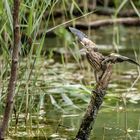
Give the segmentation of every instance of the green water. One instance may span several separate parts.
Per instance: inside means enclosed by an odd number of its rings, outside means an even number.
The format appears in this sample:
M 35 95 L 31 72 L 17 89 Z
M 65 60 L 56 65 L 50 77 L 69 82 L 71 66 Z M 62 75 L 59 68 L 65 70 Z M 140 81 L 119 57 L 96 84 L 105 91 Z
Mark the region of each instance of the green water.
M 14 139 L 18 140 L 23 139 L 42 140 L 46 139 L 51 140 L 70 140 L 75 137 L 86 109 L 90 100 L 90 92 L 94 87 L 94 76 L 90 66 L 84 58 L 79 60 L 78 57 L 70 56 L 65 59 L 65 53 L 62 55 L 58 54 L 59 60 L 54 59 L 56 54 L 53 54 L 40 58 L 36 61 L 30 81 L 27 84 L 27 76 L 30 70 L 30 66 L 25 72 L 23 69 L 26 65 L 29 59 L 25 58 L 21 61 L 21 66 L 19 69 L 19 75 L 23 75 L 19 79 L 18 85 L 19 87 L 16 96 L 16 107 L 18 122 L 16 123 L 15 115 L 13 113 L 9 127 L 7 139 Z M 140 80 L 138 79 L 138 68 L 132 64 L 126 63 L 114 65 L 112 78 L 107 90 L 107 94 L 105 97 L 104 102 L 99 112 L 90 138 L 94 140 L 140 140 L 140 134 Z M 135 59 L 134 51 L 136 54 L 139 61 L 140 48 L 139 41 L 140 28 L 125 28 L 121 26 L 116 30 L 119 30 L 119 39 L 120 52 Z M 101 50 L 109 51 L 113 49 L 113 37 L 112 33 L 114 29 L 112 28 L 107 28 L 91 31 L 91 37 L 99 46 Z M 62 39 L 54 38 L 47 38 L 45 49 L 49 47 L 50 50 L 58 47 L 63 48 L 67 43 L 62 41 Z M 109 44 L 112 48 L 106 49 L 106 48 Z
M 80 124 L 83 115 L 90 99 L 90 91 L 94 84 L 86 79 L 90 74 L 83 72 L 83 77 L 79 74 L 82 70 L 78 69 L 78 64 L 68 63 L 64 66 L 58 63 L 49 66 L 46 73 L 42 72 L 45 70 L 43 69 L 39 69 L 40 77 L 36 83 L 36 87 L 37 91 L 31 91 L 30 93 L 32 96 L 33 107 L 29 109 L 27 124 L 25 126 L 25 113 L 19 114 L 19 121 L 17 125 L 17 132 L 15 132 L 15 120 L 13 115 L 13 122 L 12 120 L 13 127 L 11 128 L 10 135 L 14 139 L 51 139 L 55 140 L 60 139 L 71 139 L 75 136 Z M 106 97 L 97 117 L 94 127 L 91 134 L 91 139 L 101 140 L 103 139 L 112 140 L 116 139 L 117 140 L 135 139 L 138 140 L 140 137 L 140 111 L 139 106 L 140 102 L 139 85 L 139 80 L 133 88 L 128 93 L 128 90 L 137 77 L 137 71 L 135 66 L 133 69 L 131 64 L 125 64 L 126 67 L 121 66 L 117 65 L 114 69 L 114 73 L 112 77 L 112 80 L 108 88 Z M 127 73 L 124 74 L 123 70 L 129 69 Z M 81 84 L 85 80 L 86 85 Z M 130 74 L 135 75 L 131 78 Z M 40 66 L 44 68 L 44 65 Z M 126 106 L 124 105 L 126 100 Z M 79 76 L 79 78 L 75 79 Z M 21 99 L 20 94 L 19 97 Z

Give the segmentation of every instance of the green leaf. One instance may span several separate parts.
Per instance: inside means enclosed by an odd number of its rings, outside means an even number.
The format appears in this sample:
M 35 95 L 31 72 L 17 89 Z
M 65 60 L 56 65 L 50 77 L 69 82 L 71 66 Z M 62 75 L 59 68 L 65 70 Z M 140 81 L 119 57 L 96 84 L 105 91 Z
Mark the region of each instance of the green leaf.
M 10 6 L 10 2 L 6 1 L 8 0 L 3 0 L 7 14 L 7 18 L 8 18 L 11 30 L 13 33 L 13 21 L 12 14 L 9 4 Z
M 4 13 L 3 12 L 3 4 L 2 0 L 0 2 L 0 14 Z

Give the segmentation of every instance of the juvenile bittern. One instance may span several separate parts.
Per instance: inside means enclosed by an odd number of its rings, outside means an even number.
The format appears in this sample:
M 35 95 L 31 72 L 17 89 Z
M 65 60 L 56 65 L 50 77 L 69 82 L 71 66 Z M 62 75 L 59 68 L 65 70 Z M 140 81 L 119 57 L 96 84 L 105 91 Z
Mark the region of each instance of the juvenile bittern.
M 111 63 L 116 63 L 120 62 L 127 61 L 129 62 L 137 65 L 140 66 L 138 63 L 133 60 L 129 58 L 118 54 L 112 53 L 110 55 L 106 56 L 102 55 L 99 51 L 98 53 L 98 48 L 96 46 L 94 42 L 93 42 L 89 39 L 88 38 L 84 33 L 77 29 L 70 27 L 69 26 L 70 31 L 75 35 L 76 35 L 81 43 L 84 47 L 85 48 L 86 56 L 89 62 L 94 70 L 94 73 L 96 82 L 98 82 L 100 78 L 101 78 L 103 74 L 106 69 L 106 64 L 110 62 Z

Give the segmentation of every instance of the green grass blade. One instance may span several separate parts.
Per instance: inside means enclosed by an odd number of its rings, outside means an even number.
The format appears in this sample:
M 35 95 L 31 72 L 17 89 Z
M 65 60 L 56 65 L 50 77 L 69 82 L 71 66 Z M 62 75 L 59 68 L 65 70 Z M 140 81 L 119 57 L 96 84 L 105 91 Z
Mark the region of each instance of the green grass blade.
M 12 14 L 9 4 L 11 2 L 6 1 L 8 0 L 3 0 L 7 14 L 7 17 L 9 21 L 11 30 L 13 33 L 13 21 Z
M 130 0 L 130 2 L 134 10 L 138 16 L 139 18 L 140 16 L 140 14 L 138 10 L 132 0 Z
M 129 0 L 123 0 L 119 7 L 118 8 L 115 13 L 115 18 L 117 16 L 120 11 L 128 1 Z

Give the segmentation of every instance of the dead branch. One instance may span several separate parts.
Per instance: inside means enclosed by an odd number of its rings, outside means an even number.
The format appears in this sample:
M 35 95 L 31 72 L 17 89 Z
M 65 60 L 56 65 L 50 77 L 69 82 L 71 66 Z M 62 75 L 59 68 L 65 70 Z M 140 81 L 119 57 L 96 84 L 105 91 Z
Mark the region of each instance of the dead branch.
M 110 78 L 112 74 L 112 64 L 108 64 L 107 68 L 105 72 L 101 78 L 94 91 L 92 91 L 92 94 L 90 102 L 87 108 L 86 112 L 84 116 L 79 130 L 76 136 L 75 140 L 86 140 L 88 139 L 93 126 L 98 112 L 101 105 L 103 101 L 104 95 L 105 97 L 107 87 L 110 80 Z
M 81 22 L 77 22 L 75 25 L 76 28 L 83 29 L 88 29 L 89 27 L 92 28 L 96 29 L 97 28 L 104 26 L 115 24 L 122 24 L 126 26 L 140 26 L 140 19 L 138 18 L 132 18 L 128 17 L 130 18 L 123 18 L 111 19 L 107 19 L 95 21 L 86 23 Z

